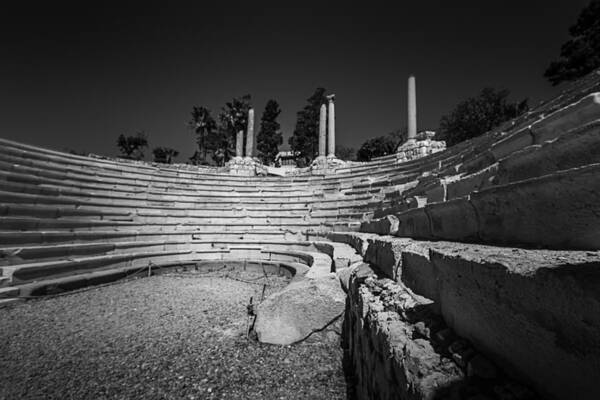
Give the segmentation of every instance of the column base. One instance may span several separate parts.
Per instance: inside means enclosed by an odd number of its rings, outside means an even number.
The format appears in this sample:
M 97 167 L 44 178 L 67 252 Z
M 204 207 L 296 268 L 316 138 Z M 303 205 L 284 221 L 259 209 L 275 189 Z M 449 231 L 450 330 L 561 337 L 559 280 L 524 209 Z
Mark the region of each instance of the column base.
M 445 150 L 446 146 L 444 141 L 431 140 L 435 136 L 435 132 L 425 131 L 417 134 L 417 138 L 412 138 L 400 146 L 398 148 L 396 152 L 397 162 L 404 162 L 424 157 L 437 152 Z
M 340 166 L 346 165 L 346 162 L 335 157 L 336 156 L 331 154 L 327 156 L 320 156 L 315 159 L 312 163 L 310 167 L 312 174 L 321 175 L 331 173 L 335 173 L 336 168 Z
M 228 169 L 230 174 L 235 175 L 250 176 L 263 175 L 267 173 L 263 171 L 265 169 L 264 166 L 250 157 L 244 157 L 236 156 L 231 159 L 227 164 Z

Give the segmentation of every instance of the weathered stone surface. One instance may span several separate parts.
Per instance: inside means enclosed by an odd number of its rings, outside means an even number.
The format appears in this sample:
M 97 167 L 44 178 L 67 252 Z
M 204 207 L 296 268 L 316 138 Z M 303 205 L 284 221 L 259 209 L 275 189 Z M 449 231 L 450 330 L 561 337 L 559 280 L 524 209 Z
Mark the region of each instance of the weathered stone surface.
M 496 161 L 514 152 L 522 149 L 533 144 L 534 144 L 534 139 L 529 127 L 526 127 L 511 134 L 491 146 L 490 151 L 491 157 L 489 158 Z
M 491 180 L 495 178 L 497 174 L 498 164 L 495 163 L 470 175 L 462 176 L 458 179 L 454 179 L 449 183 L 447 184 L 446 199 L 444 200 L 450 200 L 466 196 L 473 192 L 484 188 L 490 186 Z
M 538 122 L 532 125 L 531 129 L 537 145 L 545 141 L 553 139 L 560 134 L 569 130 L 596 120 L 600 119 L 600 93 L 592 93 L 576 102 L 556 111 Z
M 399 222 L 397 236 L 433 240 L 453 240 L 506 245 L 537 246 L 559 249 L 600 249 L 600 178 L 600 164 L 591 164 L 580 168 L 575 168 L 536 178 L 474 192 L 466 199 L 460 199 L 427 205 L 423 207 L 396 214 Z M 374 227 L 377 221 L 372 221 Z
M 370 221 L 362 222 L 360 229 L 361 232 L 374 233 L 381 235 L 393 235 L 398 232 L 399 222 L 397 217 L 393 215 L 389 215 L 382 218 Z
M 328 232 L 326 236 L 330 240 L 347 244 L 354 248 L 357 252 L 359 254 L 363 256 L 366 254 L 367 249 L 369 245 L 368 238 L 376 236 L 368 233 L 364 233 L 336 232 Z
M 288 345 L 299 341 L 307 337 L 312 333 L 322 329 L 343 313 L 345 302 L 345 295 L 336 276 L 332 275 L 328 277 L 315 279 L 303 279 L 291 283 L 281 291 L 269 297 L 257 307 L 257 315 L 255 323 L 255 330 L 261 342 L 282 345 Z
M 432 237 L 446 240 L 469 241 L 478 241 L 479 227 L 479 222 L 475 209 L 467 199 L 459 198 L 447 202 L 428 205 L 426 210 L 430 220 Z
M 499 185 L 545 175 L 559 171 L 600 162 L 600 122 L 596 121 L 563 133 L 555 140 L 538 145 L 530 146 L 512 154 L 498 163 L 498 169 L 492 181 L 487 182 L 486 187 L 493 185 Z
M 432 237 L 430 224 L 428 215 L 426 214 L 425 207 L 421 208 L 416 208 L 396 215 L 399 221 L 398 231 L 395 235 L 403 237 L 424 238 L 426 239 Z
M 543 177 L 473 193 L 470 200 L 476 211 L 479 218 L 479 237 L 486 243 L 539 246 L 568 249 L 600 249 L 600 163 L 560 172 Z
M 369 245 L 363 259 L 378 269 L 382 275 L 394 280 L 398 280 L 401 273 L 401 257 L 403 248 L 412 241 L 409 239 L 398 239 L 390 237 L 379 237 L 369 240 Z
M 462 337 L 468 339 L 477 350 L 512 374 L 533 383 L 538 391 L 551 397 L 593 399 L 600 395 L 596 382 L 600 379 L 600 370 L 597 366 L 600 355 L 600 296 L 596 286 L 600 279 L 600 253 L 585 251 L 528 250 L 477 245 L 469 245 L 446 242 L 422 242 L 403 239 L 396 247 L 401 253 L 388 258 L 380 257 L 378 269 L 394 270 L 399 262 L 403 273 L 397 275 L 408 288 L 434 301 L 431 309 L 440 312 L 447 324 Z M 497 368 L 490 368 L 473 355 L 453 348 L 456 352 L 458 360 L 469 368 L 468 361 L 475 360 L 470 369 L 472 375 L 489 378 L 498 373 Z M 370 248 L 393 248 L 389 238 L 382 238 L 379 245 L 376 238 L 371 238 Z M 448 329 L 447 339 L 437 339 L 444 331 L 437 331 L 434 336 L 441 345 L 448 346 L 456 340 Z M 419 329 L 418 337 L 424 336 Z
M 352 277 L 350 283 L 348 306 L 345 312 L 343 345 L 354 368 L 357 395 L 358 399 L 396 399 L 400 398 L 421 399 L 431 399 L 439 397 L 443 388 L 462 381 L 464 375 L 450 360 L 442 357 L 434 348 L 431 341 L 414 337 L 414 325 L 401 316 L 415 308 L 428 304 L 427 300 L 414 297 L 404 286 L 386 282 L 374 281 L 372 276 L 365 280 Z M 397 311 L 387 311 L 394 307 Z
M 600 357 L 600 298 L 593 282 L 599 281 L 600 257 L 591 257 L 585 252 L 572 252 L 530 251 L 479 246 L 448 246 L 431 249 L 431 259 L 438 283 L 438 296 L 444 318 L 457 333 L 469 339 L 481 350 L 534 383 L 539 391 L 557 398 L 595 399 L 600 395 L 597 384 L 600 374 L 597 364 Z

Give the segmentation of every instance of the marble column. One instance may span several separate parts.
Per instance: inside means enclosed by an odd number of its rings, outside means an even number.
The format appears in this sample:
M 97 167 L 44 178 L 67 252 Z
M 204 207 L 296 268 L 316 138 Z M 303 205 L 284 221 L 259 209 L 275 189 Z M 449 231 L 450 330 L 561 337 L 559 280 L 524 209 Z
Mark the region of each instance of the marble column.
M 319 131 L 319 140 L 318 157 L 324 157 L 328 154 L 326 154 L 327 130 L 326 132 L 327 126 L 327 108 L 326 104 L 322 104 L 320 108 Z
M 237 132 L 236 139 L 236 157 L 243 157 L 243 138 L 244 134 L 243 130 L 241 130 Z
M 334 101 L 335 95 L 334 94 L 327 96 L 328 102 L 328 157 L 335 157 L 335 114 Z
M 254 111 L 251 107 L 248 111 L 248 116 L 246 142 L 246 152 L 245 157 L 252 157 L 253 150 L 254 146 Z
M 416 140 L 417 130 L 417 119 L 416 96 L 416 86 L 415 77 L 411 75 L 408 80 L 408 140 L 412 141 Z

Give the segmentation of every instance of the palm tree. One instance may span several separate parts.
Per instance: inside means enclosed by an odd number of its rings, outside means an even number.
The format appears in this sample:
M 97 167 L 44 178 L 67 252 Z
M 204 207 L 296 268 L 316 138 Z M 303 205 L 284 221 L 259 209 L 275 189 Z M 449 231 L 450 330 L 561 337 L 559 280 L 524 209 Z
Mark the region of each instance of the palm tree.
M 210 138 L 214 133 L 217 126 L 215 121 L 211 115 L 210 110 L 204 107 L 198 107 L 194 106 L 191 114 L 192 118 L 189 122 L 188 125 L 197 136 L 196 140 L 199 148 L 203 155 L 203 159 L 206 161 Z

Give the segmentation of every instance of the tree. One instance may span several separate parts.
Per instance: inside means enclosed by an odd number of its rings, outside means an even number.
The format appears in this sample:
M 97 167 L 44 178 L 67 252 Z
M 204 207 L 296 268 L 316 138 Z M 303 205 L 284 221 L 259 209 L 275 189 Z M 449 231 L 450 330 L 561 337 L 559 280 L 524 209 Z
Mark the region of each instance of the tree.
M 315 91 L 312 96 L 307 99 L 308 104 L 297 114 L 297 121 L 293 134 L 289 139 L 289 143 L 292 151 L 299 154 L 298 161 L 299 166 L 307 165 L 317 156 L 318 150 L 318 144 L 319 118 L 320 108 L 322 104 L 326 104 L 327 100 L 325 95 L 326 89 L 318 87 Z
M 196 135 L 196 139 L 198 146 L 198 150 L 201 152 L 203 160 L 206 161 L 208 151 L 212 151 L 211 145 L 217 128 L 216 122 L 212 116 L 210 110 L 204 107 L 198 107 L 194 106 L 191 114 L 192 118 L 188 123 L 188 125 Z
M 600 66 L 600 0 L 594 0 L 586 7 L 581 12 L 575 25 L 569 27 L 569 33 L 572 38 L 562 45 L 559 59 L 555 61 L 551 62 L 544 75 L 554 86 L 564 81 L 568 81 L 576 79 L 589 73 Z
M 357 161 L 369 161 L 373 158 L 388 155 L 394 153 L 398 144 L 397 140 L 390 134 L 370 139 L 363 143 L 357 153 Z
M 118 137 L 117 145 L 124 158 L 139 160 L 143 159 L 144 157 L 143 149 L 148 146 L 147 136 L 144 131 L 140 131 L 134 136 L 127 136 L 127 137 L 122 134 Z
M 274 162 L 278 151 L 278 146 L 283 143 L 283 137 L 280 128 L 280 124 L 276 121 L 281 112 L 279 105 L 275 100 L 269 100 L 261 117 L 261 123 L 260 130 L 257 136 L 257 145 L 258 155 L 264 165 L 268 165 Z
M 342 160 L 348 161 L 352 161 L 355 160 L 356 154 L 356 149 L 351 147 L 346 146 L 337 144 L 335 147 L 335 153 L 338 158 Z
M 247 128 L 248 111 L 251 106 L 250 102 L 251 98 L 250 94 L 234 99 L 223 107 L 219 116 L 219 124 L 215 135 L 210 137 L 208 145 L 213 151 L 213 160 L 220 166 L 224 165 L 235 153 L 236 135 L 240 130 L 245 131 Z
M 394 139 L 396 143 L 396 147 L 401 144 L 405 143 L 408 139 L 408 129 L 409 128 L 405 127 L 401 129 L 399 128 L 394 130 L 388 133 L 388 136 L 390 136 Z
M 497 90 L 490 88 L 484 88 L 478 96 L 469 98 L 459 103 L 450 114 L 441 117 L 438 138 L 446 141 L 447 146 L 451 146 L 462 141 L 478 136 L 488 131 L 506 121 L 516 117 L 525 112 L 529 109 L 526 99 L 518 103 L 509 103 L 507 99 L 509 94 L 509 90 Z
M 171 164 L 174 157 L 176 157 L 179 153 L 179 152 L 171 148 L 163 147 L 158 147 L 153 150 L 154 158 L 154 162 L 162 163 Z

